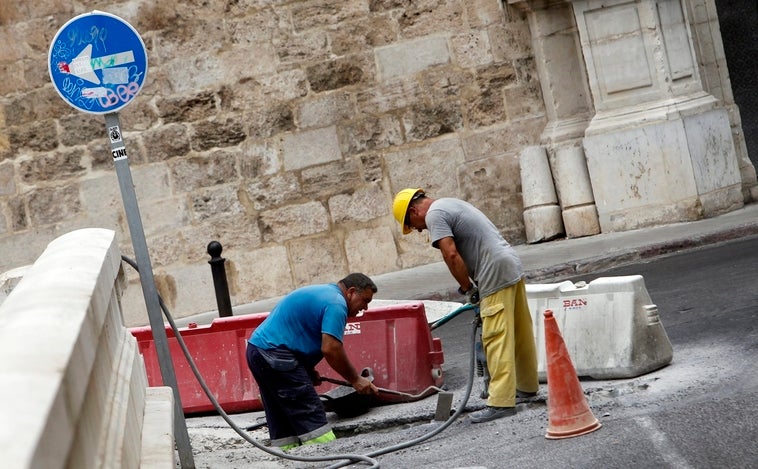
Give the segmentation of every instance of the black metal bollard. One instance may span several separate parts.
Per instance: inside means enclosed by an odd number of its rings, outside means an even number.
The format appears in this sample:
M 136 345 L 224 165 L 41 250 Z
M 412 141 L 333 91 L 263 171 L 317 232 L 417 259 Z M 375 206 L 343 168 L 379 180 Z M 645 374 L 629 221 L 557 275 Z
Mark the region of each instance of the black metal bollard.
M 227 317 L 233 315 L 229 293 L 228 284 L 225 269 L 225 259 L 221 257 L 222 245 L 217 241 L 211 241 L 207 247 L 207 253 L 212 257 L 208 262 L 211 266 L 211 268 L 219 317 Z

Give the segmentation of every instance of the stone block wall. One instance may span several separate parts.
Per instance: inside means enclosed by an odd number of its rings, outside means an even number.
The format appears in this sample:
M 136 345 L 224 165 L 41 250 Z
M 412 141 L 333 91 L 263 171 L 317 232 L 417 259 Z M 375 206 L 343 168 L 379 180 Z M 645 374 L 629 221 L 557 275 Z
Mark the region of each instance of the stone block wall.
M 758 186 L 756 186 L 756 171 L 749 157 L 739 109 L 736 104 L 732 92 L 730 72 L 727 66 L 725 53 L 720 30 L 716 4 L 714 0 L 689 0 L 685 3 L 691 24 L 700 70 L 701 80 L 706 90 L 720 101 L 727 110 L 739 168 L 745 202 L 758 201 Z
M 30 263 L 55 236 L 84 226 L 114 229 L 122 252 L 131 256 L 132 248 L 102 116 L 84 114 L 68 106 L 57 95 L 48 76 L 46 59 L 52 38 L 67 20 L 96 8 L 122 17 L 140 33 L 148 50 L 149 75 L 138 97 L 119 114 L 158 290 L 175 318 L 216 309 L 206 245 L 214 239 L 223 245 L 233 306 L 279 295 L 306 283 L 337 280 L 351 271 L 378 274 L 440 260 L 423 235 L 402 236 L 390 212 L 393 194 L 404 187 L 421 186 L 434 196 L 462 196 L 481 208 L 513 244 L 525 241 L 518 160 L 520 149 L 537 143 L 546 119 L 526 18 L 498 0 L 357 0 L 199 1 L 32 2 L 6 0 L 0 10 L 0 88 L 0 273 Z M 127 271 L 132 288 L 126 289 L 123 305 L 127 326 L 148 323 L 136 273 Z
M 102 229 L 84 229 L 72 232 L 55 239 L 23 276 L 0 306 L 0 421 L 0 452 L 3 456 L 3 467 L 10 469 L 52 468 L 88 468 L 101 467 L 170 469 L 175 468 L 173 394 L 169 387 L 148 388 L 145 367 L 134 337 L 122 324 L 120 294 L 124 281 L 120 272 L 121 259 L 114 231 Z

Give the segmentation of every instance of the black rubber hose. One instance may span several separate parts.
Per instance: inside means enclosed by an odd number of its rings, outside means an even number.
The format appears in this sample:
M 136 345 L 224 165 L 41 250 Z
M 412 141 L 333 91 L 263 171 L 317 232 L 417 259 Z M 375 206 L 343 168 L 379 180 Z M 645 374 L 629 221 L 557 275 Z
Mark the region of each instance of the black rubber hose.
M 245 431 L 235 424 L 222 408 L 203 379 L 174 321 L 160 295 L 158 297 L 160 306 L 175 335 L 178 342 L 198 382 L 216 410 L 229 426 L 244 439 L 266 453 L 279 457 L 296 461 L 311 462 L 340 461 L 327 469 L 337 469 L 353 463 L 362 462 L 370 464 L 370 468 L 380 469 L 380 465 L 373 457 L 404 449 L 430 439 L 451 425 L 464 411 L 470 397 L 473 386 L 476 365 L 475 346 L 477 339 L 477 331 L 480 325 L 480 318 L 478 313 L 472 322 L 471 344 L 468 379 L 464 396 L 455 412 L 440 426 L 416 439 L 379 449 L 363 455 L 357 454 L 344 454 L 308 457 L 292 455 L 267 447 L 250 437 Z M 465 310 L 477 310 L 479 306 L 467 304 L 435 323 L 437 328 Z M 139 273 L 137 263 L 122 255 L 123 260 L 131 266 Z
M 471 349 L 470 353 L 468 381 L 464 397 L 456 410 L 452 416 L 440 426 L 430 432 L 412 440 L 383 448 L 367 453 L 366 456 L 374 457 L 407 448 L 427 440 L 441 432 L 453 423 L 463 412 L 470 397 L 474 381 L 475 359 L 475 347 L 477 336 L 477 331 L 480 325 L 480 318 L 478 313 L 472 324 L 471 339 Z M 339 463 L 328 467 L 328 469 L 337 469 L 351 463 Z M 469 309 L 476 309 L 476 307 L 468 308 Z

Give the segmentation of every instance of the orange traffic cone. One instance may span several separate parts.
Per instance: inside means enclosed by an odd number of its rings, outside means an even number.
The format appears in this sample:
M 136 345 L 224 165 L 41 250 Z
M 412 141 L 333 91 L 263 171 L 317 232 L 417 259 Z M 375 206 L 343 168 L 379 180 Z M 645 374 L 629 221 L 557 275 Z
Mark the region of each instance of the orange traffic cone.
M 547 365 L 548 405 L 549 425 L 545 438 L 550 439 L 559 439 L 577 436 L 589 433 L 602 426 L 592 413 L 585 397 L 574 367 L 551 310 L 544 310 L 544 324 Z

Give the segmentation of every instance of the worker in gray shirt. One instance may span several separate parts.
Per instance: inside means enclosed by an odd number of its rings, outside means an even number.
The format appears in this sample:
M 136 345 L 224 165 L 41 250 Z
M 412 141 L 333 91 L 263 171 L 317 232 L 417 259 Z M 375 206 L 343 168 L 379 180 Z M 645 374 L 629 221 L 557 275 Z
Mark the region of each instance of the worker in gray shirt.
M 532 321 L 528 305 L 521 262 L 516 252 L 502 236 L 494 224 L 479 210 L 467 202 L 453 198 L 432 199 L 421 189 L 404 189 L 395 196 L 393 204 L 393 216 L 402 225 L 403 234 L 428 229 L 432 246 L 440 250 L 444 261 L 460 287 L 459 291 L 472 304 L 480 303 L 480 315 L 482 323 L 482 340 L 490 378 L 487 407 L 470 415 L 471 421 L 475 423 L 484 422 L 515 414 L 516 399 L 534 396 L 538 390 L 537 357 Z

